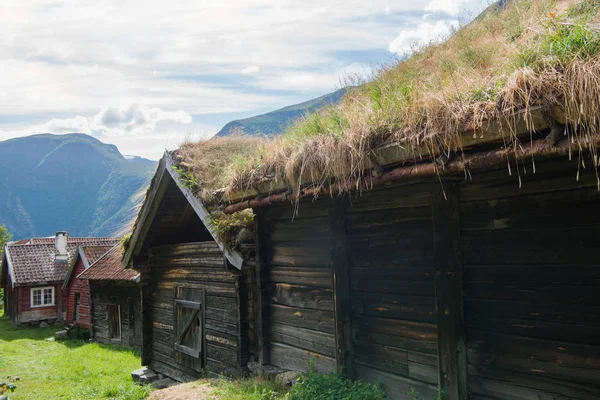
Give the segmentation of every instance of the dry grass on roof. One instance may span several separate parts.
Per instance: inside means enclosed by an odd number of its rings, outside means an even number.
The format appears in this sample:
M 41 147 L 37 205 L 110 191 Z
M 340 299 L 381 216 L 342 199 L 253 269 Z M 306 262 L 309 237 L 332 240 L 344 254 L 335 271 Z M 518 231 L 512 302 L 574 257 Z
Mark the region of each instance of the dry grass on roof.
M 186 142 L 180 146 L 174 155 L 180 169 L 178 171 L 181 179 L 186 186 L 197 191 L 198 196 L 206 202 L 210 202 L 213 191 L 222 187 L 228 186 L 236 177 L 236 172 L 240 170 L 239 165 L 244 164 L 249 157 L 257 157 L 265 144 L 265 139 L 250 137 L 225 137 L 197 142 Z
M 413 151 L 416 162 L 424 157 L 433 159 L 440 155 L 462 155 L 461 133 L 468 129 L 476 130 L 492 120 L 508 126 L 505 143 L 514 153 L 506 162 L 518 164 L 519 154 L 525 145 L 511 132 L 515 111 L 524 110 L 527 118 L 534 107 L 548 114 L 555 108 L 563 110 L 570 129 L 564 131 L 573 144 L 573 153 L 580 156 L 588 149 L 593 157 L 587 164 L 597 165 L 597 138 L 600 128 L 600 2 L 560 0 L 508 0 L 502 7 L 495 5 L 468 25 L 455 32 L 447 41 L 418 50 L 408 59 L 375 72 L 371 80 L 349 91 L 341 105 L 309 115 L 273 140 L 230 139 L 226 147 L 239 149 L 233 152 L 225 150 L 222 156 L 216 152 L 207 160 L 201 159 L 210 146 L 223 146 L 218 141 L 181 146 L 182 165 L 210 191 L 222 186 L 237 192 L 249 189 L 266 179 L 283 182 L 297 193 L 306 185 L 325 187 L 333 180 L 346 191 L 357 187 L 375 150 L 389 143 L 397 143 Z M 581 157 L 579 165 L 586 166 L 585 160 Z

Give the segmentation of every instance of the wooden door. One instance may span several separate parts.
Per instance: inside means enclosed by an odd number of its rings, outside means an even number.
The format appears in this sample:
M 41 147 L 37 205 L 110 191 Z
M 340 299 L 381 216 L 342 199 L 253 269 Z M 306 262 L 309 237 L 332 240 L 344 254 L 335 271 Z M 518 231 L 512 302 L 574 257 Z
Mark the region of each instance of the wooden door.
M 121 341 L 121 322 L 120 309 L 120 305 L 114 304 L 108 304 L 108 318 L 109 336 L 110 340 Z
M 205 289 L 181 286 L 175 287 L 174 306 L 174 324 L 175 330 L 173 347 L 175 351 L 175 357 L 177 362 L 187 367 L 199 372 L 203 369 L 205 362 Z

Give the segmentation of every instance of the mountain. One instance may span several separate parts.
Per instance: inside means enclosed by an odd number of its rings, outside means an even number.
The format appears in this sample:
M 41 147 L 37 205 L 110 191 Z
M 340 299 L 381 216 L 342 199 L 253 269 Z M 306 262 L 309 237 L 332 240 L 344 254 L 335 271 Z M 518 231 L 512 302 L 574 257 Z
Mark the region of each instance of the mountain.
M 83 134 L 57 135 L 44 134 L 7 140 L 0 143 L 0 224 L 5 224 L 16 240 L 36 236 L 49 236 L 60 230 L 65 230 L 74 236 L 109 236 L 115 234 L 133 218 L 136 206 L 139 202 L 156 166 L 155 162 L 137 157 L 124 157 L 114 145 L 105 144 L 90 136 Z
M 301 103 L 285 107 L 281 109 L 264 114 L 244 119 L 235 120 L 228 123 L 217 133 L 217 137 L 240 135 L 250 135 L 254 136 L 261 135 L 272 135 L 282 133 L 287 126 L 294 120 L 305 115 L 307 113 L 313 112 L 327 105 L 338 104 L 346 92 L 345 88 L 323 96 Z

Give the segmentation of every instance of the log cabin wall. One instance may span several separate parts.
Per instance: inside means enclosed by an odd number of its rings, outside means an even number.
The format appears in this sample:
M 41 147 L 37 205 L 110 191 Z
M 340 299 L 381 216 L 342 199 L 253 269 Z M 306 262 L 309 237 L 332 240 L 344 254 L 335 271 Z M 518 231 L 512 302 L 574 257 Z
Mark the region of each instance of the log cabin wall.
M 506 169 L 474 176 L 474 181 L 461 183 L 460 194 L 462 256 L 464 265 L 464 297 L 468 368 L 468 386 L 471 399 L 600 399 L 600 262 L 599 258 L 600 196 L 594 171 L 582 171 L 579 180 L 575 179 L 576 163 L 562 160 L 537 164 L 537 174 L 522 175 L 523 185 L 519 190 L 516 176 L 509 178 Z
M 141 321 L 142 317 L 141 308 L 140 289 L 139 285 L 131 283 L 112 282 L 102 281 L 90 281 L 91 322 L 90 335 L 93 340 L 103 343 L 112 344 L 117 343 L 128 346 L 141 346 L 143 334 L 141 327 Z M 118 305 L 120 310 L 121 332 L 121 337 L 117 340 L 109 338 L 109 306 Z
M 310 360 L 314 359 L 317 370 L 325 372 L 332 371 L 336 367 L 333 304 L 333 286 L 329 240 L 328 199 L 313 202 L 303 202 L 300 206 L 302 211 L 294 217 L 294 208 L 288 204 L 271 207 L 266 210 L 257 210 L 259 244 L 259 252 L 261 287 L 261 313 L 263 364 L 271 364 L 282 368 L 294 370 L 308 370 Z
M 444 399 L 498 400 L 503 399 L 600 399 L 600 270 L 598 233 L 600 229 L 600 196 L 594 171 L 581 171 L 578 181 L 574 164 L 564 159 L 537 163 L 536 174 L 521 172 L 522 189 L 514 167 L 510 177 L 507 168 L 474 174 L 473 180 L 452 179 L 382 187 L 363 192 L 360 196 L 301 202 L 298 215 L 292 219 L 293 207 L 288 204 L 258 208 L 259 274 L 262 299 L 262 344 L 267 350 L 262 361 L 286 368 L 306 370 L 308 358 L 315 357 L 319 368 L 325 371 L 340 365 L 352 377 L 380 383 L 392 399 L 410 399 L 409 391 L 416 390 L 423 399 L 435 399 L 440 384 Z M 346 254 L 335 249 L 344 244 Z M 349 310 L 342 297 L 350 298 Z
M 150 367 L 173 378 L 184 380 L 188 377 L 199 377 L 200 371 L 192 369 L 179 360 L 173 345 L 174 341 L 174 305 L 175 287 L 184 286 L 200 288 L 205 291 L 205 307 L 206 366 L 210 371 L 227 372 L 234 374 L 241 374 L 248 360 L 247 339 L 241 322 L 239 294 L 239 277 L 225 269 L 223 253 L 215 242 L 197 242 L 155 247 L 151 249 L 148 296 L 147 314 L 151 319 L 151 342 L 147 344 L 150 360 Z
M 416 184 L 406 186 L 383 188 L 365 192 L 360 196 L 350 198 L 346 211 L 346 240 L 350 281 L 352 351 L 354 374 L 356 378 L 380 383 L 392 399 L 405 397 L 411 389 L 418 391 L 424 399 L 435 398 L 438 382 L 437 359 L 437 337 L 434 278 L 434 249 L 431 204 L 431 184 Z

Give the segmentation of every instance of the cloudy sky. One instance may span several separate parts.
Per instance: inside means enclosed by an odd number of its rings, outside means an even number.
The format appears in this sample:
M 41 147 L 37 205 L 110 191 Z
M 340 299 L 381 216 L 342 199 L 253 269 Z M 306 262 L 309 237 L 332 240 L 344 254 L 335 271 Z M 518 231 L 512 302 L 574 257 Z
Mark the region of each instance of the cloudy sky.
M 118 146 L 122 153 L 158 159 L 165 148 L 173 148 L 187 137 L 200 138 L 210 137 L 230 120 L 259 114 L 316 97 L 340 87 L 340 78 L 349 74 L 366 74 L 374 67 L 402 56 L 416 42 L 427 41 L 444 33 L 450 26 L 473 17 L 488 4 L 488 0 L 360 0 L 191 0 L 0 0 L 0 140 L 33 134 L 83 132 Z

